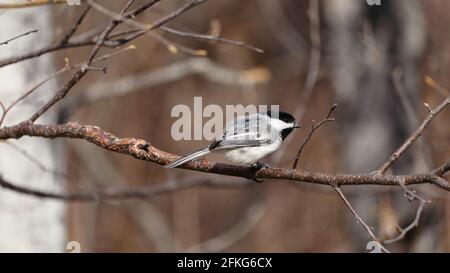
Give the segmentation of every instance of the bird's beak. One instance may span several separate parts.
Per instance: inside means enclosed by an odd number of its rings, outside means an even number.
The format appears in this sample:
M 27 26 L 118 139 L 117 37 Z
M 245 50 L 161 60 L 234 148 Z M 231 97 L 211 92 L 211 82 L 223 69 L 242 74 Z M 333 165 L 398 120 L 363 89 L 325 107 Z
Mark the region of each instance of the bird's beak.
M 296 123 L 294 123 L 293 128 L 301 128 L 300 124 Z

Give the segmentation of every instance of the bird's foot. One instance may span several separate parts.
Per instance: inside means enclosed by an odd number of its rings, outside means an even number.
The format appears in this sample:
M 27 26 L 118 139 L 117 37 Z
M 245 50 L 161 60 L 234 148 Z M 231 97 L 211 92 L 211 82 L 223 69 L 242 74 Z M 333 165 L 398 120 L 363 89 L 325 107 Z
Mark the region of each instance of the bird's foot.
M 270 168 L 270 165 L 266 164 L 267 163 L 256 162 L 252 164 L 251 164 L 250 168 L 254 170 L 258 171 L 265 168 Z
M 262 169 L 266 168 L 270 168 L 269 164 L 258 162 L 255 163 L 251 164 L 250 169 L 252 170 L 253 174 L 253 175 L 257 172 Z M 252 179 L 254 181 L 258 183 L 261 183 L 265 181 L 257 178 L 253 176 Z

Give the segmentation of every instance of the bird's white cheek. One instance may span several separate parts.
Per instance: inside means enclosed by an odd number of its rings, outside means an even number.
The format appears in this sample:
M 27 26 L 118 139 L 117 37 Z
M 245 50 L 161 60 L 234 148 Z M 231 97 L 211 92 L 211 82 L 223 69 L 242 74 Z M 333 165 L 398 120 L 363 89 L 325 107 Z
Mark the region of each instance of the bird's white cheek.
M 251 164 L 256 162 L 267 155 L 277 150 L 282 142 L 276 142 L 270 145 L 255 147 L 249 147 L 234 149 L 226 152 L 225 155 L 226 158 L 231 161 L 238 164 Z

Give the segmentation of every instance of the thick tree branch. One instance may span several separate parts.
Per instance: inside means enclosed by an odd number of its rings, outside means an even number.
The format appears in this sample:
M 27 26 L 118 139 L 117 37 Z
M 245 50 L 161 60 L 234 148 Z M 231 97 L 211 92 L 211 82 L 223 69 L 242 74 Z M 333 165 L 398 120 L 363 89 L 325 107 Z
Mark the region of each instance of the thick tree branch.
M 450 161 L 437 169 L 429 173 L 402 176 L 398 175 L 360 174 L 328 174 L 316 172 L 311 172 L 291 169 L 275 168 L 262 169 L 255 173 L 252 169 L 244 166 L 240 166 L 216 163 L 205 160 L 199 160 L 184 164 L 181 168 L 195 171 L 239 177 L 251 179 L 255 178 L 264 179 L 282 179 L 317 184 L 335 186 L 360 185 L 371 185 L 398 186 L 399 179 L 403 179 L 405 185 L 424 184 L 432 184 L 450 192 L 450 183 L 446 180 L 440 177 L 449 171 Z M 107 150 L 128 155 L 138 159 L 164 165 L 174 160 L 179 157 L 172 154 L 161 150 L 152 145 L 145 140 L 133 138 L 120 138 L 95 126 L 85 125 L 80 125 L 76 123 L 69 123 L 58 125 L 40 125 L 29 122 L 23 122 L 17 125 L 0 129 L 0 139 L 16 139 L 26 136 L 50 138 L 70 138 L 83 139 Z

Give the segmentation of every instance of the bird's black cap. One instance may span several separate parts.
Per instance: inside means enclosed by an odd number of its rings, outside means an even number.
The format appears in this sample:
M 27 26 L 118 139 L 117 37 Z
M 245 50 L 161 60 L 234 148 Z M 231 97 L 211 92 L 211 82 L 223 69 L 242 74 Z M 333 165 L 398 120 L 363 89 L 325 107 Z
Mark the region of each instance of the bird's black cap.
M 269 111 L 268 110 L 267 115 L 272 118 L 277 118 L 287 123 L 296 123 L 296 121 L 294 117 L 290 114 L 286 112 L 282 111 Z
M 287 128 L 283 130 L 282 129 L 281 136 L 283 140 L 292 132 L 294 128 L 300 128 L 300 126 L 296 121 L 294 117 L 290 114 L 286 112 L 282 111 L 269 111 L 266 113 L 269 117 L 274 118 L 278 118 L 278 119 L 287 123 L 292 123 L 295 125 L 291 128 Z

